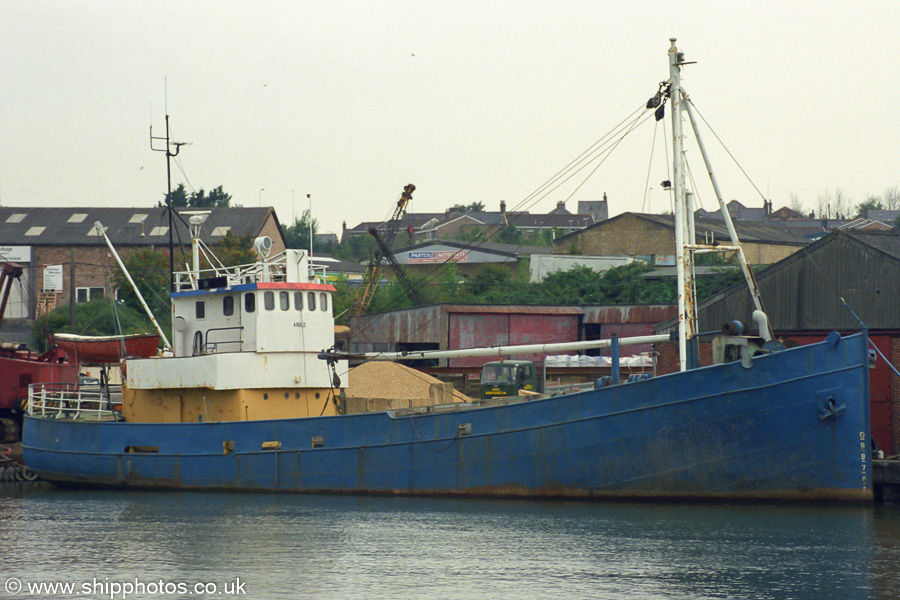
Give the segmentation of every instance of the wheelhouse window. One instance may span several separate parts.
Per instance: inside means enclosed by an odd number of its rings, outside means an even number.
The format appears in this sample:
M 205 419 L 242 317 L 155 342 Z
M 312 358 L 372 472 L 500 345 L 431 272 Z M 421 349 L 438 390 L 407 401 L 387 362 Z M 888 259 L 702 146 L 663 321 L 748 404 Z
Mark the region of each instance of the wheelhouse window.
M 320 306 L 322 311 L 325 312 L 328 310 L 328 297 L 327 293 L 321 291 L 320 296 Z
M 244 308 L 245 312 L 250 313 L 255 312 L 255 293 L 249 292 L 244 294 Z
M 230 295 L 223 296 L 223 314 L 226 316 L 230 316 L 234 314 L 234 297 Z
M 195 317 L 198 319 L 205 319 L 205 301 L 195 301 Z
M 283 311 L 288 311 L 290 308 L 290 299 L 289 292 L 285 291 L 281 291 L 283 292 L 279 292 L 279 297 L 280 309 Z
M 307 307 L 309 311 L 314 311 L 316 306 L 315 297 L 315 292 L 308 292 L 307 297 Z
M 266 291 L 264 294 L 264 306 L 265 310 L 269 311 L 274 310 L 275 306 L 274 296 L 274 292 L 270 291 Z
M 294 293 L 294 306 L 295 310 L 299 311 L 303 309 L 303 293 L 298 291 Z

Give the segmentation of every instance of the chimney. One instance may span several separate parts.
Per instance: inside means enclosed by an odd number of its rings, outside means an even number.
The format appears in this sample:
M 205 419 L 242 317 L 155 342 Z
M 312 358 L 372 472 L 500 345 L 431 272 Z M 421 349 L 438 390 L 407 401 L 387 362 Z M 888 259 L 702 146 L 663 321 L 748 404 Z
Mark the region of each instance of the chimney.
M 506 205 L 505 200 L 501 200 L 500 203 L 500 210 L 501 214 L 505 214 L 506 212 Z
M 563 200 L 559 201 L 557 201 L 557 210 L 565 210 L 565 201 Z

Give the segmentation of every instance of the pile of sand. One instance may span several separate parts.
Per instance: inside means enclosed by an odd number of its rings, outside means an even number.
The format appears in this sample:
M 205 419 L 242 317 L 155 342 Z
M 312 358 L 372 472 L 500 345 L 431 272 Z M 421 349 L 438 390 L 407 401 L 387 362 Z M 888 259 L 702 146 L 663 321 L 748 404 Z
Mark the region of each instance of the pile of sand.
M 346 390 L 349 412 L 362 412 L 458 402 L 472 402 L 471 398 L 454 389 L 452 384 L 443 382 L 431 376 L 400 364 L 384 361 L 370 361 L 351 369 L 348 374 L 348 386 Z

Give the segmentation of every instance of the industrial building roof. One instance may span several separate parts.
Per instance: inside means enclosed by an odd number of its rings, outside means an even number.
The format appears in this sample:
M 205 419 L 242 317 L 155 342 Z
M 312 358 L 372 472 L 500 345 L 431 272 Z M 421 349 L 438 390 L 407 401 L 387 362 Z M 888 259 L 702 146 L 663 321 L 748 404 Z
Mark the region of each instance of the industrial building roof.
M 93 225 L 99 220 L 113 244 L 125 246 L 167 244 L 169 237 L 168 216 L 164 207 L 141 208 L 0 207 L 0 245 L 63 246 L 96 245 L 104 243 Z M 187 223 L 190 216 L 206 213 L 207 217 L 201 227 L 201 240 L 208 244 L 218 243 L 229 233 L 239 236 L 258 236 L 271 214 L 277 225 L 277 218 L 271 207 L 250 208 L 228 207 L 204 209 L 175 208 L 173 239 L 174 243 L 189 244 L 190 235 Z
M 794 233 L 783 221 L 740 221 L 734 220 L 734 226 L 740 240 L 746 242 L 764 243 L 802 246 L 809 244 L 810 240 Z M 575 236 L 581 235 L 596 228 L 605 226 L 616 219 L 620 219 L 628 215 L 674 229 L 674 216 L 639 213 L 624 213 L 600 222 L 575 232 L 557 238 L 557 243 Z M 729 233 L 722 219 L 714 219 L 695 217 L 695 228 L 698 239 L 704 239 L 709 233 L 716 241 L 725 241 L 730 239 Z
M 900 312 L 896 309 L 900 302 L 900 231 L 835 230 L 829 235 L 755 274 L 770 322 L 777 331 L 801 331 L 857 330 L 864 324 L 872 330 L 900 330 Z M 736 319 L 749 323 L 753 306 L 745 283 L 738 283 L 716 294 L 698 306 L 701 330 L 713 330 L 723 323 Z M 657 331 L 668 331 L 677 324 L 674 318 L 657 325 Z
M 412 227 L 420 234 L 436 231 L 460 219 L 466 219 L 477 225 L 488 227 L 504 227 L 511 224 L 518 228 L 527 230 L 556 228 L 563 229 L 579 229 L 590 225 L 595 222 L 591 214 L 573 214 L 561 207 L 557 208 L 547 214 L 532 214 L 526 211 L 489 211 L 467 212 L 421 213 L 407 213 L 397 224 L 398 229 L 403 230 Z M 371 227 L 383 231 L 387 226 L 387 222 L 362 222 L 351 228 L 345 229 L 344 233 L 350 235 L 366 234 Z
M 436 239 L 432 239 L 421 243 L 394 250 L 394 254 L 398 256 L 405 253 L 435 246 L 443 246 L 457 248 L 461 250 L 476 251 L 504 255 L 511 258 L 546 253 L 550 252 L 550 247 L 495 243 L 482 241 L 470 242 Z

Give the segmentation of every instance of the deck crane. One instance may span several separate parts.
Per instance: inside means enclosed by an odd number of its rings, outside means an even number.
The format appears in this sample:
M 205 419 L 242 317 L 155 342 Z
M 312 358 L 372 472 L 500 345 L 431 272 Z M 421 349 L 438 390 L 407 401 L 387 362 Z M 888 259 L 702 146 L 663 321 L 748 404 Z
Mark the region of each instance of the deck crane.
M 412 184 L 407 184 L 404 188 L 393 214 L 386 224 L 384 235 L 380 235 L 376 229 L 372 228 L 368 231 L 375 238 L 378 248 L 373 252 L 350 311 L 350 316 L 358 316 L 364 314 L 371 302 L 382 275 L 381 264 L 385 258 L 391 264 L 398 279 L 403 278 L 405 282 L 404 288 L 408 294 L 411 289 L 416 296 L 418 295 L 397 265 L 390 248 L 398 232 L 400 224 L 406 213 L 407 206 L 416 187 Z

